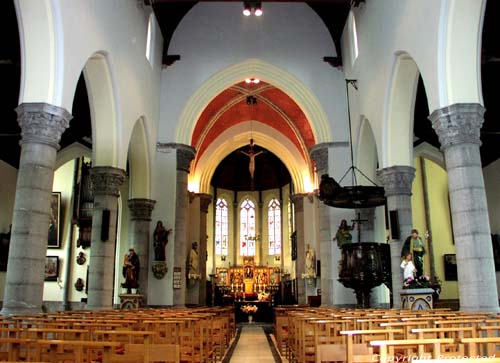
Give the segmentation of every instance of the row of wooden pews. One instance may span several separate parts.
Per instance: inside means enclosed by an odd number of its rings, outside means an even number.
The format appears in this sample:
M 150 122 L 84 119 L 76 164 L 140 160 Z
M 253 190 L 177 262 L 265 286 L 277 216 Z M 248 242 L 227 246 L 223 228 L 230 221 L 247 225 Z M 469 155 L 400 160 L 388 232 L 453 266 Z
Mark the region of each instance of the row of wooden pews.
M 284 359 L 294 363 L 359 362 L 436 362 L 465 359 L 471 362 L 500 362 L 500 315 L 485 313 L 467 313 L 440 309 L 420 311 L 388 309 L 347 309 L 296 307 L 277 307 L 275 311 L 274 331 L 277 347 Z
M 37 316 L 17 316 L 0 318 L 0 361 L 16 362 L 89 363 L 139 363 L 143 362 L 194 363 L 213 363 L 220 362 L 236 332 L 233 307 L 215 307 L 214 308 L 158 309 L 91 311 L 71 311 L 54 314 L 44 314 Z

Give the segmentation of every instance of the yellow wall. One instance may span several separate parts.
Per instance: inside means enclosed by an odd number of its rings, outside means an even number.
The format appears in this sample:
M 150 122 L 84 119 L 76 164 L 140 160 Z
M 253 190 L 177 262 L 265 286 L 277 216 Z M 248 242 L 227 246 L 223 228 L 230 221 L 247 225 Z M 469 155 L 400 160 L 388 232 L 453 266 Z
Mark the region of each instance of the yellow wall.
M 458 299 L 458 285 L 456 281 L 445 281 L 443 259 L 444 254 L 455 254 L 455 248 L 453 241 L 448 196 L 448 182 L 446 170 L 428 159 L 423 159 L 423 166 L 425 169 L 426 178 L 424 182 L 422 175 L 421 157 L 414 158 L 414 165 L 416 169 L 416 174 L 412 189 L 412 214 L 414 225 L 419 231 L 421 236 L 424 237 L 427 230 L 430 232 L 434 254 L 434 263 L 436 274 L 442 281 L 442 291 L 440 297 L 442 299 Z M 425 215 L 425 209 L 423 187 L 425 183 L 428 195 L 429 211 L 430 220 L 427 226 Z M 430 275 L 430 262 L 427 254 L 425 261 L 425 273 Z
M 5 233 L 9 233 L 9 227 L 12 222 L 12 218 L 14 205 L 17 177 L 17 169 L 1 161 L 0 162 L 0 175 L 2 175 L 2 181 L 0 184 L 0 198 L 1 202 L 0 215 L 0 232 Z M 0 299 L 3 298 L 6 274 L 6 272 L 0 272 Z

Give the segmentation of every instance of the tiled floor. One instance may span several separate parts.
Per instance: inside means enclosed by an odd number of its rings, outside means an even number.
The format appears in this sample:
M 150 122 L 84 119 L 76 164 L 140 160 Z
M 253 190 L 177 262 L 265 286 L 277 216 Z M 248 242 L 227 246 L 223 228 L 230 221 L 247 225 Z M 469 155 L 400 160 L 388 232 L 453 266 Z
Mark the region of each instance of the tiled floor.
M 230 360 L 231 363 L 274 363 L 276 362 L 274 358 L 266 336 L 262 327 L 257 324 L 244 324 L 242 328 L 241 334 Z

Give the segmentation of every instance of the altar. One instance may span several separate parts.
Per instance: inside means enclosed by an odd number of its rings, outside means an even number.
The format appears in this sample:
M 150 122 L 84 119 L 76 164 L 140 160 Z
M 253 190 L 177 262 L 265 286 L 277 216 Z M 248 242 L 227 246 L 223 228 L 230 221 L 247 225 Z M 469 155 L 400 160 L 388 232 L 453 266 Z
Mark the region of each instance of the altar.
M 216 268 L 215 281 L 215 286 L 224 298 L 224 301 L 239 302 L 243 301 L 250 302 L 261 302 L 266 299 L 272 306 L 274 299 L 274 294 L 279 291 L 281 276 L 279 267 L 260 266 L 254 265 L 254 257 L 244 257 L 242 266 L 235 266 L 227 268 Z

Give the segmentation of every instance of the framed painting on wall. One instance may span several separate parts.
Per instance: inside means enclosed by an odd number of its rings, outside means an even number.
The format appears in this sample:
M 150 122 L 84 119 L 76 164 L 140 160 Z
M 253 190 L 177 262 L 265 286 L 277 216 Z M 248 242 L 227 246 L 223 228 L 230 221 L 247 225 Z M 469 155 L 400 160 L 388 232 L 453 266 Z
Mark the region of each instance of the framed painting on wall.
M 48 248 L 60 248 L 60 225 L 61 203 L 61 192 L 53 192 L 51 197 L 50 212 L 49 218 L 48 237 Z
M 58 256 L 46 256 L 45 269 L 45 281 L 57 281 L 58 277 L 59 263 Z
M 448 281 L 456 281 L 458 280 L 457 275 L 457 268 L 456 255 L 454 254 L 444 254 L 444 262 L 445 280 Z

